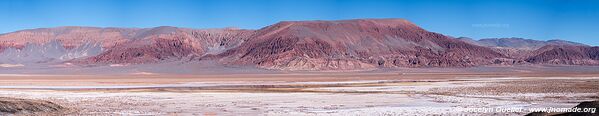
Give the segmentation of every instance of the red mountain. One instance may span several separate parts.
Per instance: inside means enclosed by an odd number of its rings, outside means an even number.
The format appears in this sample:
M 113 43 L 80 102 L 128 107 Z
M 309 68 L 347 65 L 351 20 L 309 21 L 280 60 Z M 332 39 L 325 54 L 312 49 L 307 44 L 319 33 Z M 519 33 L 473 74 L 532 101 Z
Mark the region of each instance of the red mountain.
M 503 58 L 504 56 L 488 48 L 470 44 L 439 34 L 427 31 L 403 19 L 363 19 L 359 20 L 323 21 L 294 21 L 282 22 L 258 30 L 251 40 L 234 49 L 224 52 L 222 61 L 228 64 L 254 64 L 265 68 L 299 70 L 340 69 L 359 69 L 379 67 L 458 67 L 484 65 L 494 63 L 489 59 Z
M 599 65 L 598 48 L 594 47 L 570 45 L 563 42 L 538 42 L 531 40 L 521 43 L 519 39 L 501 39 L 492 43 L 496 47 L 483 45 L 474 40 L 468 41 L 457 39 L 425 30 L 410 22 L 402 19 L 357 19 L 355 20 L 323 21 L 285 21 L 256 30 L 230 29 L 193 29 L 172 27 L 140 28 L 115 28 L 71 27 L 43 28 L 19 31 L 0 35 L 0 64 L 47 63 L 63 63 L 104 65 L 109 64 L 125 64 L 158 63 L 172 61 L 214 61 L 227 65 L 245 65 L 271 69 L 294 70 L 348 70 L 396 67 L 465 67 L 497 64 L 504 65 L 513 65 L 527 63 L 542 64 Z M 524 47 L 534 44 L 534 49 L 526 49 L 524 53 L 511 47 Z M 537 49 L 540 45 L 547 45 Z M 501 48 L 497 46 L 507 46 Z
M 599 65 L 599 47 L 574 46 L 562 45 L 563 46 L 551 45 L 546 46 L 534 51 L 531 57 L 527 58 L 526 61 L 528 62 L 540 64 L 557 64 L 580 65 Z
M 132 40 L 118 44 L 112 47 L 108 48 L 108 50 L 97 56 L 88 59 L 87 61 L 91 63 L 137 63 L 156 62 L 172 58 L 195 57 L 199 57 L 208 54 L 218 54 L 228 49 L 235 47 L 247 39 L 247 38 L 253 31 L 248 30 L 230 29 L 220 29 L 198 30 L 187 29 L 172 27 L 158 27 L 148 30 L 143 38 Z

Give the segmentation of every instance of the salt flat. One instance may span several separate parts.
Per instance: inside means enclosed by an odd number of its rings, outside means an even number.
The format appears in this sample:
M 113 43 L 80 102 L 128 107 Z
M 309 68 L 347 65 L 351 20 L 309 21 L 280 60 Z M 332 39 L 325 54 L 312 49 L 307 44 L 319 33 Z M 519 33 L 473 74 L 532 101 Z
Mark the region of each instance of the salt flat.
M 328 73 L 322 74 L 317 73 L 308 75 L 296 74 L 257 74 L 241 76 L 237 75 L 206 75 L 202 76 L 192 75 L 114 76 L 55 76 L 51 75 L 16 77 L 7 76 L 1 77 L 0 97 L 24 98 L 51 101 L 71 109 L 65 114 L 76 115 L 229 115 L 380 115 L 457 115 L 463 114 L 488 115 L 502 114 L 507 115 L 523 115 L 530 112 L 469 112 L 462 109 L 469 108 L 503 108 L 512 107 L 516 108 L 559 107 L 570 108 L 583 101 L 597 100 L 599 95 L 599 78 L 594 74 L 579 74 L 548 76 L 544 74 L 507 74 L 503 76 L 476 73 L 458 74 L 448 73 L 444 74 L 438 73 L 405 74 L 391 73 L 344 73 L 336 75 Z

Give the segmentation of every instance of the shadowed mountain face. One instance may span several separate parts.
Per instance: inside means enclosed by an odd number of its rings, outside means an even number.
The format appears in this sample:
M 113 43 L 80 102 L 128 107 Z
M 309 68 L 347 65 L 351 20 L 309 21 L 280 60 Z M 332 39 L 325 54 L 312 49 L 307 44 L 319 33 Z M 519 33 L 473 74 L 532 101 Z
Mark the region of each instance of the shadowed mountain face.
M 548 64 L 559 64 L 592 65 L 597 64 L 597 48 L 576 43 L 558 40 L 552 41 L 539 41 L 514 38 L 498 39 L 469 40 L 462 38 L 455 39 L 437 33 L 429 32 L 408 21 L 401 19 L 359 19 L 357 20 L 323 21 L 285 21 L 257 30 L 225 29 L 192 29 L 172 27 L 140 28 L 105 28 L 83 27 L 63 27 L 26 30 L 0 35 L 0 64 L 49 63 L 64 63 L 101 65 L 114 64 L 129 64 L 156 63 L 181 60 L 190 61 L 205 60 L 216 61 L 221 64 L 230 65 L 247 65 L 270 69 L 295 70 L 345 70 L 370 69 L 388 67 L 463 67 L 500 64 L 509 65 L 529 63 Z
M 253 34 L 253 31 L 247 30 L 218 29 L 202 30 L 183 29 L 171 27 L 160 27 L 149 30 L 152 33 L 146 33 L 142 39 L 131 40 L 129 41 L 117 44 L 101 54 L 95 57 L 89 58 L 81 62 L 92 63 L 139 63 L 158 62 L 169 59 L 194 58 L 198 58 L 205 55 L 212 54 L 219 54 L 224 51 L 238 46 L 242 43 L 247 40 L 249 35 Z

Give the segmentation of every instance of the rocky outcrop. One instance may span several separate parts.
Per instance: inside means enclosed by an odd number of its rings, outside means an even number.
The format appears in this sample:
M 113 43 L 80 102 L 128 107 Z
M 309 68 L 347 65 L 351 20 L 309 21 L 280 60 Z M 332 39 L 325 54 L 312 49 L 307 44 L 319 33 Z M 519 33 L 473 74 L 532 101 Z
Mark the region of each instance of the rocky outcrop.
M 48 101 L 36 100 L 24 99 L 12 98 L 4 97 L 0 97 L 0 115 L 19 114 L 24 114 L 28 115 L 35 114 L 42 112 L 59 112 L 65 110 L 66 110 L 66 108 L 57 104 Z
M 537 112 L 530 113 L 524 116 L 599 116 L 599 112 L 596 111 L 596 109 L 599 109 L 599 101 L 585 101 L 587 102 L 583 102 L 574 107 L 575 108 L 580 108 L 581 110 L 586 108 L 587 109 L 594 108 L 595 110 L 589 112 L 589 111 L 585 112 L 583 111 L 579 112 L 575 112 L 557 113 Z
M 581 103 L 574 107 L 577 108 L 593 108 L 596 110 L 592 110 L 595 112 L 570 112 L 562 114 L 556 115 L 557 116 L 599 116 L 599 112 L 595 111 L 598 109 L 599 109 L 599 101 L 586 101 Z

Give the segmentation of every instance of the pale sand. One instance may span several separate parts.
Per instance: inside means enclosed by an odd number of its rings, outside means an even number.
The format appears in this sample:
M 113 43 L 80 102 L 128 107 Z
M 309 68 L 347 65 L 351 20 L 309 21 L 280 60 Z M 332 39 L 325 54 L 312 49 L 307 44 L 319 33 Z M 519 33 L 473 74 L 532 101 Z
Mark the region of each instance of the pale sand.
M 344 115 L 458 115 L 462 114 L 489 115 L 497 113 L 476 113 L 460 111 L 456 109 L 477 107 L 486 108 L 511 107 L 574 107 L 578 102 L 598 99 L 599 89 L 592 87 L 599 87 L 599 75 L 591 74 L 525 74 L 519 73 L 511 74 L 463 73 L 428 73 L 410 74 L 388 73 L 315 73 L 313 74 L 293 74 L 207 75 L 198 76 L 190 75 L 146 75 L 142 76 L 120 75 L 107 76 L 57 75 L 18 76 L 10 75 L 0 75 L 0 97 L 7 97 L 37 99 L 51 101 L 72 109 L 71 115 Z M 498 113 L 508 115 L 522 115 L 529 112 L 516 112 L 514 113 Z M 554 85 L 560 85 L 560 90 L 548 90 Z M 517 89 L 508 87 L 519 87 L 525 89 Z

